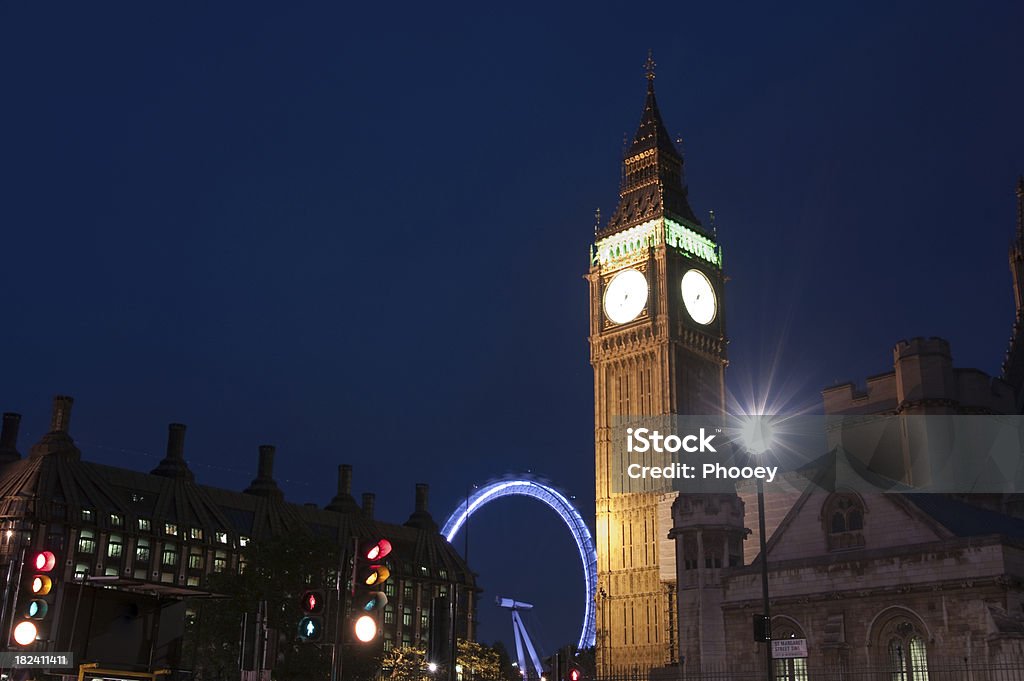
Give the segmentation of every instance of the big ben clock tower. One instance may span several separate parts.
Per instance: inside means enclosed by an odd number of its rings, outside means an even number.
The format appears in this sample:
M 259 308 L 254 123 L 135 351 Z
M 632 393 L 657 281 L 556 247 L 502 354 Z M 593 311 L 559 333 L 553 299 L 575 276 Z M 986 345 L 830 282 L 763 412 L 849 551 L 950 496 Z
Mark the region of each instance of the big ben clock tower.
M 724 413 L 724 374 L 726 363 L 721 250 L 713 233 L 702 226 L 689 205 L 683 172 L 683 159 L 666 130 L 655 99 L 653 59 L 647 59 L 647 93 L 641 122 L 626 156 L 618 206 L 607 223 L 598 227 L 589 273 L 591 362 L 595 373 L 596 533 L 598 560 L 597 662 L 599 675 L 666 665 L 675 659 L 679 628 L 674 616 L 675 560 L 668 533 L 672 526 L 670 507 L 677 493 L 628 478 L 613 450 L 616 428 L 629 421 Z

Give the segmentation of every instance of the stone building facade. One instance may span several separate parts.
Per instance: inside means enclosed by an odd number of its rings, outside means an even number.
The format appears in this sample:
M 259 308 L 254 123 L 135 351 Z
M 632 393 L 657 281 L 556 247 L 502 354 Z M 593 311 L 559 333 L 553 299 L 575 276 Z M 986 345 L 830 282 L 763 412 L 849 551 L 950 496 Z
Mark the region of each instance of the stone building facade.
M 431 599 L 460 589 L 459 634 L 472 639 L 476 591 L 473 572 L 440 533 L 427 508 L 428 486 L 416 485 L 414 511 L 403 525 L 387 523 L 374 518 L 374 494 L 364 493 L 361 506 L 351 495 L 352 467 L 339 465 L 337 495 L 323 507 L 287 503 L 273 476 L 274 446 L 260 446 L 256 478 L 242 493 L 198 484 L 184 457 L 185 425 L 170 424 L 166 457 L 149 473 L 85 461 L 70 434 L 71 397 L 54 398 L 50 430 L 23 458 L 16 447 L 20 415 L 6 412 L 0 434 L 0 571 L 20 562 L 24 551 L 50 549 L 59 556 L 60 583 L 102 576 L 106 587 L 157 594 L 162 598 L 182 600 L 207 595 L 204 576 L 219 573 L 237 573 L 245 569 L 245 547 L 264 538 L 289 533 L 316 535 L 349 547 L 353 539 L 388 538 L 395 547 L 390 560 L 393 575 L 385 587 L 389 602 L 382 615 L 383 648 L 424 643 L 428 633 Z M 9 631 L 17 583 L 6 584 L 3 628 Z
M 871 474 L 874 461 L 860 460 L 839 447 L 817 464 L 782 479 L 765 490 L 767 549 L 773 639 L 806 639 L 807 657 L 775 661 L 777 679 L 807 679 L 824 670 L 873 670 L 885 678 L 925 679 L 941 667 L 955 678 L 974 678 L 972 670 L 1010 666 L 1013 674 L 1024 674 L 1024 499 L 1014 492 L 977 494 L 915 493 L 913 488 L 931 483 L 934 463 L 928 455 L 889 458 L 884 478 L 893 484 L 884 491 L 878 487 L 840 484 Z M 752 619 L 763 612 L 756 489 L 740 484 L 735 491 L 714 495 L 681 495 L 673 501 L 671 538 L 675 551 L 679 663 L 661 670 L 669 678 L 685 673 L 765 669 L 765 644 L 754 642 Z M 1024 390 L 1024 343 L 1019 341 L 1024 268 L 1024 188 L 1023 179 L 1018 184 L 1018 228 L 1010 259 L 1017 301 L 1017 320 L 1001 378 L 954 366 L 950 344 L 941 338 L 917 338 L 895 344 L 892 371 L 867 378 L 864 390 L 847 383 L 822 391 L 825 417 L 889 417 L 1018 415 Z M 896 437 L 891 447 L 909 447 L 907 437 Z M 903 462 L 903 467 L 893 471 L 891 461 Z

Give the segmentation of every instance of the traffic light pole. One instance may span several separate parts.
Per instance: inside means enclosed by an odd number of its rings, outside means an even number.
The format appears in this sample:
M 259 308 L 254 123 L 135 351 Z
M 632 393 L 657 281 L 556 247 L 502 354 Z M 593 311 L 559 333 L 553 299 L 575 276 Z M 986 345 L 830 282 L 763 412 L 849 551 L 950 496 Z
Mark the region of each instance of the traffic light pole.
M 334 619 L 334 640 L 332 645 L 331 668 L 331 681 L 337 681 L 342 678 L 343 660 L 343 648 L 344 634 L 342 626 L 347 605 L 347 593 L 348 589 L 344 588 L 347 580 L 343 576 L 346 572 L 345 568 L 347 555 L 347 548 L 343 544 L 336 576 L 336 591 L 338 607 Z M 352 555 L 354 562 L 358 551 L 358 538 L 352 537 L 353 551 Z
M 452 594 L 451 601 L 451 630 L 450 634 L 451 658 L 449 666 L 449 681 L 456 681 L 457 677 L 456 673 L 457 659 L 457 623 L 458 601 L 458 585 L 453 581 L 451 584 L 450 593 Z

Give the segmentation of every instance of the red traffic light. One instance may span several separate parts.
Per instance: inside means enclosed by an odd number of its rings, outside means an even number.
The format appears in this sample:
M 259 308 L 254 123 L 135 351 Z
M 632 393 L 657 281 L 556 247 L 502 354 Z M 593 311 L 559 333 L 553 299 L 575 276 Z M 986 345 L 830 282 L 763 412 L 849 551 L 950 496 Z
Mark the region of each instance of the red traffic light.
M 34 561 L 35 570 L 42 572 L 49 572 L 55 567 L 56 561 L 55 555 L 49 551 L 41 551 L 35 555 L 33 563 Z
M 389 540 L 381 538 L 377 541 L 366 545 L 362 553 L 365 559 L 371 561 L 377 561 L 385 557 L 390 554 L 392 550 L 392 546 Z
M 325 599 L 324 592 L 320 590 L 308 590 L 302 593 L 301 601 L 301 605 L 304 613 L 309 614 L 320 614 L 324 611 L 325 605 Z

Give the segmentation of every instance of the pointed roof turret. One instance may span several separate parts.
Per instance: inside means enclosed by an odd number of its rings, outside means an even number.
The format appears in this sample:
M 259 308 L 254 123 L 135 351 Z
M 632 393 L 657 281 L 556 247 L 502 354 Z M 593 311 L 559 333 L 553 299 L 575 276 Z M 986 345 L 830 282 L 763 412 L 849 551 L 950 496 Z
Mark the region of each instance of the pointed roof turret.
M 649 50 L 648 59 L 645 63 L 646 78 L 648 83 L 644 109 L 639 126 L 628 153 L 628 158 L 651 149 L 657 149 L 668 156 L 683 160 L 666 129 L 657 104 L 654 86 L 656 64 L 653 59 L 652 54 Z
M 597 236 L 604 236 L 658 218 L 669 217 L 699 231 L 704 231 L 689 205 L 683 175 L 683 158 L 667 131 L 658 107 L 655 92 L 655 63 L 650 52 L 645 66 L 647 82 L 647 92 L 641 120 L 623 164 L 623 181 L 620 190 L 620 201 L 613 215 Z

